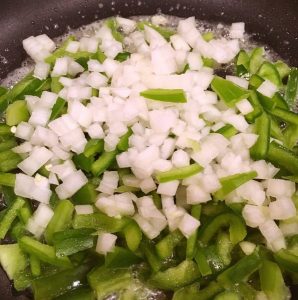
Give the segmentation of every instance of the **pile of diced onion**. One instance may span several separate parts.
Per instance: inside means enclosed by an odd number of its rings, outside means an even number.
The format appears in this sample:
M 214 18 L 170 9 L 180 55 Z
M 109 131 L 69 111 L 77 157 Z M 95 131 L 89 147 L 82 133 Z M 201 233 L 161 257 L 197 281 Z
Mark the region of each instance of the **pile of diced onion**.
M 117 21 L 126 35 L 124 43 L 132 54 L 129 59 L 121 63 L 115 60 L 116 55 L 124 51 L 124 45 L 114 39 L 110 29 L 105 24 L 92 36 L 69 42 L 67 52 L 87 51 L 92 53 L 100 49 L 108 58 L 102 63 L 90 58 L 87 71 L 70 57 L 58 58 L 52 69 L 44 60 L 56 47 L 53 41 L 45 35 L 30 37 L 23 41 L 24 48 L 35 62 L 34 76 L 44 80 L 47 76 L 58 77 L 64 88 L 58 94 L 43 91 L 41 98 L 29 95 L 25 97 L 31 116 L 28 122 L 23 122 L 13 129 L 15 136 L 24 142 L 13 149 L 25 159 L 18 166 L 22 172 L 16 175 L 15 194 L 41 202 L 26 228 L 39 238 L 53 215 L 49 202 L 52 193 L 50 187 L 54 187 L 59 199 L 65 199 L 71 197 L 88 182 L 83 170 L 77 170 L 71 159 L 73 154 L 82 154 L 88 139 L 104 139 L 106 152 L 114 150 L 121 137 L 131 128 L 133 133 L 129 140 L 129 149 L 117 155 L 118 168 L 130 168 L 132 174 L 122 177 L 124 185 L 140 189 L 146 196 L 138 198 L 131 192 L 116 193 L 120 178 L 117 171 L 105 171 L 98 187 L 98 196 L 95 207 L 110 217 L 129 216 L 135 220 L 148 238 L 153 239 L 168 226 L 170 231 L 178 229 L 188 238 L 201 224 L 187 212 L 192 205 L 212 201 L 212 194 L 221 188 L 220 177 L 256 170 L 258 177 L 242 185 L 226 197 L 226 203 L 244 202 L 243 217 L 249 227 L 258 227 L 272 250 L 277 251 L 285 246 L 285 237 L 297 232 L 298 221 L 290 219 L 297 215 L 291 196 L 296 190 L 293 182 L 273 178 L 279 170 L 265 160 L 254 161 L 250 158 L 249 151 L 259 137 L 252 133 L 252 126 L 247 123 L 244 116 L 254 110 L 247 99 L 237 103 L 236 108 L 227 108 L 214 92 L 207 90 L 214 75 L 214 70 L 203 66 L 202 57 L 212 58 L 220 64 L 232 61 L 239 51 L 239 39 L 243 38 L 244 23 L 233 23 L 229 38 L 215 39 L 205 42 L 196 26 L 194 17 L 179 21 L 177 32 L 168 42 L 155 30 L 146 26 L 144 31 L 137 31 L 135 21 L 118 17 Z M 177 180 L 159 184 L 154 178 L 157 172 L 190 165 L 191 160 L 205 168 L 198 174 L 181 181 Z M 143 98 L 139 93 L 151 88 L 172 89 L 184 89 L 188 103 L 160 102 Z M 116 241 L 116 235 L 105 233 L 98 237 L 97 251 L 101 253 L 112 251 Z M 68 102 L 67 113 L 49 122 L 52 108 L 59 96 Z M 229 139 L 215 132 L 227 124 L 232 125 L 240 132 Z M 76 205 L 76 214 L 89 214 L 94 212 L 92 205 Z M 248 88 L 248 80 L 228 75 L 229 80 L 244 88 Z M 150 193 L 155 190 L 162 198 L 162 210 L 156 207 Z M 266 81 L 259 91 L 267 95 L 275 89 Z M 35 174 L 43 165 L 50 173 L 48 178 Z M 166 23 L 167 19 L 161 16 L 152 21 Z M 99 97 L 92 96 L 92 88 L 99 90 Z M 190 69 L 179 75 L 187 63 Z

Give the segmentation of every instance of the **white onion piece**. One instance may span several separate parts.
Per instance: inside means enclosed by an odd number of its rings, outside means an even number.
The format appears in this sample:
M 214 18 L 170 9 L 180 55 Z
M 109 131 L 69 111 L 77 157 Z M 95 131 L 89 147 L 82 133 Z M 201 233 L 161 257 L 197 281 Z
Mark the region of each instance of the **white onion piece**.
M 75 205 L 75 210 L 77 214 L 78 215 L 82 215 L 91 214 L 95 211 L 94 210 L 92 205 Z
M 117 240 L 117 236 L 113 234 L 109 233 L 102 233 L 98 235 L 98 236 L 96 248 L 96 252 L 97 252 L 100 254 L 106 255 L 108 252 L 112 252 L 115 246 L 116 240 Z
M 87 178 L 81 170 L 79 170 L 72 173 L 65 178 L 63 179 L 63 183 L 56 187 L 55 191 L 60 199 L 66 199 L 71 197 L 72 196 L 89 181 L 88 180 Z

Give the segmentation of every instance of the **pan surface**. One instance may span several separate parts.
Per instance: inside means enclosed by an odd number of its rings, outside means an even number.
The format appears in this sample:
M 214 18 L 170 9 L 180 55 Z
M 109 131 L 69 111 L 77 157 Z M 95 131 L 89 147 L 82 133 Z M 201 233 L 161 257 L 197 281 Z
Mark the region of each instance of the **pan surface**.
M 31 35 L 45 33 L 52 37 L 58 36 L 66 32 L 68 28 L 76 28 L 82 25 L 90 23 L 96 20 L 119 14 L 123 16 L 142 15 L 151 15 L 159 12 L 184 17 L 194 16 L 198 19 L 226 23 L 241 21 L 246 22 L 246 29 L 256 40 L 268 45 L 273 49 L 285 60 L 291 65 L 298 66 L 298 0 L 177 0 L 82 0 L 1 0 L 0 17 L 0 80 L 6 77 L 9 72 L 20 66 L 26 56 L 21 43 L 23 39 Z M 0 270 L 0 300 L 29 299 L 25 294 L 20 295 L 11 292 L 10 284 L 5 274 Z M 293 300 L 297 298 L 298 290 L 292 287 Z

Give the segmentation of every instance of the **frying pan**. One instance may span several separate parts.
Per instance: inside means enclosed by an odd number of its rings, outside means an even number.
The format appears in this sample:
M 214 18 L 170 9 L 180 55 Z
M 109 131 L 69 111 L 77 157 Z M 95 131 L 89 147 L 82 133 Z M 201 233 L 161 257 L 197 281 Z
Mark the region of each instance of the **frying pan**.
M 54 0 L 1 0 L 0 7 L 0 79 L 5 78 L 8 73 L 21 65 L 26 56 L 22 48 L 21 41 L 28 36 L 45 33 L 52 37 L 58 36 L 66 32 L 68 28 L 76 28 L 82 25 L 90 23 L 96 20 L 119 14 L 125 17 L 136 15 L 150 15 L 161 12 L 182 17 L 194 16 L 199 19 L 217 22 L 230 23 L 243 20 L 246 24 L 246 30 L 252 34 L 254 39 L 270 46 L 286 61 L 291 65 L 298 66 L 298 0 L 176 0 Z M 18 294 L 11 290 L 10 284 L 4 272 L 0 269 L 0 300 L 11 300 L 16 299 L 20 300 L 30 299 L 26 293 Z M 291 286 L 293 299 L 298 299 L 298 291 L 297 286 Z

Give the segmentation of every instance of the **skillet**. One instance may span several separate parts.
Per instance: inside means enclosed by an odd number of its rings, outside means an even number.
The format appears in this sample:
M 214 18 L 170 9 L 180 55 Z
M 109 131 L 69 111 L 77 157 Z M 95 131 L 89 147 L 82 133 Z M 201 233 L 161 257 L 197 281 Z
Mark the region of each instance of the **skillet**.
M 136 15 L 152 15 L 160 12 L 181 17 L 194 16 L 198 19 L 217 22 L 230 23 L 237 21 L 242 21 L 246 23 L 246 31 L 252 34 L 255 40 L 268 45 L 287 62 L 293 66 L 298 66 L 298 0 L 182 0 L 63 0 L 1 0 L 0 17 L 0 80 L 6 77 L 9 72 L 20 66 L 26 55 L 22 47 L 22 40 L 31 35 L 45 33 L 52 37 L 58 36 L 66 32 L 68 28 L 75 28 L 103 18 L 118 14 L 125 17 Z M 11 290 L 10 284 L 4 272 L 0 268 L 0 300 L 11 300 L 16 299 L 20 300 L 30 299 L 27 293 L 18 294 Z M 298 286 L 291 286 L 293 300 L 298 298 Z

